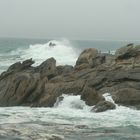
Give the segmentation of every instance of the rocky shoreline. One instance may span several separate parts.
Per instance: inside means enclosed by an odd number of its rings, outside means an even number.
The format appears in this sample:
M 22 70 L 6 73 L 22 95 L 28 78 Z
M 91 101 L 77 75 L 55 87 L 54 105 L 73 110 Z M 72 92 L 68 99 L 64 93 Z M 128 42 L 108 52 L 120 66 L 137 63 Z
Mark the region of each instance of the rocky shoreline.
M 115 109 L 115 105 L 113 103 L 106 101 L 102 94 L 106 93 L 110 93 L 113 99 L 117 104 L 135 108 L 136 109 L 140 109 L 140 46 L 134 46 L 133 44 L 129 44 L 119 49 L 118 49 L 114 55 L 110 54 L 100 53 L 97 49 L 91 48 L 84 50 L 80 55 L 76 62 L 74 67 L 69 65 L 61 66 L 56 66 L 56 61 L 54 58 L 50 58 L 45 61 L 37 67 L 33 67 L 34 61 L 30 59 L 23 62 L 18 62 L 10 66 L 7 71 L 3 72 L 0 76 L 0 107 L 11 106 L 20 106 L 43 107 L 53 107 L 57 99 L 61 97 L 62 94 L 69 94 L 80 95 L 82 100 L 84 100 L 86 104 L 90 106 L 95 106 L 92 110 L 94 112 L 100 112 L 105 111 L 109 109 Z

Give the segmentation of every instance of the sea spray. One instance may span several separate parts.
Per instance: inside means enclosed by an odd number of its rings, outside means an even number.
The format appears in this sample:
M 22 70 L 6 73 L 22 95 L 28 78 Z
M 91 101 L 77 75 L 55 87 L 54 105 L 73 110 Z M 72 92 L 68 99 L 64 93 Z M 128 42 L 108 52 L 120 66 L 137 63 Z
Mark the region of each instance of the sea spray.
M 104 96 L 105 100 L 111 102 L 115 104 L 114 99 L 113 101 L 112 97 L 110 93 L 105 93 L 104 95 L 103 93 L 103 98 Z
M 78 49 L 72 45 L 70 41 L 66 39 L 61 39 L 63 40 L 51 40 L 43 44 L 33 44 L 25 47 L 21 47 L 14 49 L 14 50 L 2 53 L 0 51 L 0 60 L 1 58 L 0 67 L 0 73 L 4 71 L 11 65 L 17 62 L 32 58 L 35 62 L 34 66 L 36 66 L 40 64 L 44 61 L 51 57 L 54 57 L 56 60 L 56 65 L 72 65 L 74 66 L 78 57 L 79 53 L 80 53 L 79 49 Z M 49 45 L 52 44 L 54 45 Z
M 54 57 L 56 59 L 57 65 L 64 65 L 68 64 L 70 65 L 74 65 L 78 56 L 77 52 L 73 47 L 68 40 L 63 40 L 59 41 L 55 40 L 52 40 L 45 44 L 40 44 L 30 45 L 28 49 L 22 50 L 22 53 L 21 58 L 24 59 L 24 60 L 32 57 L 35 61 L 36 62 L 35 65 L 38 65 L 47 59 L 51 57 Z M 52 44 L 54 45 L 49 45 Z
M 63 95 L 59 97 L 58 97 L 56 102 L 54 106 L 55 107 L 60 108 L 64 108 L 79 109 L 84 109 L 86 106 L 84 101 L 80 100 L 80 95 L 75 96 L 73 95 Z

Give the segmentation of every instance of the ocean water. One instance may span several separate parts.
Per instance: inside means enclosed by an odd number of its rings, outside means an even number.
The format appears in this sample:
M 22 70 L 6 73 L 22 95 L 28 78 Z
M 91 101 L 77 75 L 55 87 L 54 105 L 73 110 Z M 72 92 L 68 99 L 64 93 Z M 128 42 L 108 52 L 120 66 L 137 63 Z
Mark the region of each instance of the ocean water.
M 80 96 L 64 95 L 64 100 L 60 102 L 56 102 L 53 108 L 44 108 L 16 107 L 0 107 L 0 140 L 47 140 L 47 134 L 53 134 L 57 135 L 61 137 L 65 140 L 140 140 L 140 111 L 121 106 L 116 105 L 116 109 L 107 111 L 102 113 L 94 113 L 90 112 L 92 107 L 87 106 L 84 102 L 80 100 Z M 84 41 L 61 39 L 57 40 L 39 39 L 0 39 L 0 72 L 5 71 L 8 67 L 10 65 L 18 61 L 22 61 L 31 58 L 37 62 L 33 65 L 38 65 L 48 58 L 53 57 L 57 60 L 57 65 L 63 65 L 67 64 L 74 65 L 81 51 L 87 48 L 96 48 L 102 52 L 109 52 L 114 53 L 116 49 L 127 44 L 132 42 L 128 41 L 91 41 Z M 104 94 L 106 100 L 113 101 L 109 93 Z M 49 47 L 50 42 L 54 43 L 56 46 Z M 139 44 L 139 42 L 135 42 L 133 43 Z

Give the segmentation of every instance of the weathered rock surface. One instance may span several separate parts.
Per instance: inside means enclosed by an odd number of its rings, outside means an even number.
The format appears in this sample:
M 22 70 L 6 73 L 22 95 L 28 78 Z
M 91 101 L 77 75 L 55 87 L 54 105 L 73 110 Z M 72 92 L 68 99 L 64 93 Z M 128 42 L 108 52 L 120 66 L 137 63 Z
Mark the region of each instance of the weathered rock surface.
M 23 62 L 18 62 L 10 66 L 8 70 L 4 72 L 0 75 L 0 106 L 17 106 L 21 105 L 32 106 L 41 106 L 52 107 L 56 101 L 57 97 L 61 96 L 63 94 L 68 94 L 81 95 L 81 99 L 84 100 L 87 105 L 97 105 L 97 108 L 104 110 L 108 109 L 108 104 L 102 95 L 104 93 L 111 93 L 116 103 L 128 106 L 140 106 L 140 95 L 139 97 L 140 89 L 140 46 L 135 46 L 132 44 L 130 44 L 121 48 L 116 51 L 115 55 L 98 53 L 97 49 L 87 49 L 82 52 L 79 57 L 74 67 L 69 65 L 63 66 L 56 66 L 56 61 L 54 58 L 50 58 L 37 67 L 33 67 L 32 65 L 34 62 L 31 58 Z
M 140 46 L 134 46 L 134 44 L 128 44 L 128 45 L 121 48 L 117 50 L 115 54 L 117 60 L 118 59 L 130 59 L 132 57 L 138 56 L 140 53 Z
M 73 66 L 69 65 L 64 65 L 66 66 L 57 66 L 57 71 L 58 75 L 65 74 L 69 73 L 73 71 Z
M 48 77 L 48 79 L 50 79 L 56 76 L 57 74 L 56 64 L 56 60 L 54 58 L 50 58 L 48 59 L 42 63 L 39 67 L 35 68 L 37 69 L 35 70 L 41 74 L 41 77 Z
M 80 65 L 84 63 L 86 63 L 90 65 L 92 65 L 92 59 L 96 58 L 98 54 L 98 50 L 93 48 L 89 48 L 89 49 L 84 50 L 80 55 L 76 63 L 76 65 Z

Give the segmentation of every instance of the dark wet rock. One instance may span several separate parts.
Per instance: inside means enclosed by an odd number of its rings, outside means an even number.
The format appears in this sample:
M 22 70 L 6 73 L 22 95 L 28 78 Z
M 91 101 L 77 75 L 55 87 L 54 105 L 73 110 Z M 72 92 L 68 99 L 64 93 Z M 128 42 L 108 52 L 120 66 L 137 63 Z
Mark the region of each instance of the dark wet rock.
M 134 68 L 134 67 L 138 67 L 136 66 L 140 67 L 140 47 L 139 45 L 135 46 L 132 44 L 128 44 L 128 45 L 121 48 L 117 50 L 115 54 L 116 60 L 117 63 L 121 65 L 128 65 Z
M 93 107 L 91 111 L 92 112 L 103 112 L 109 110 L 115 109 L 116 108 L 115 104 L 111 103 L 113 102 L 106 101 L 102 101 L 100 102 Z
M 128 45 L 121 48 L 117 50 L 115 54 L 117 60 L 118 59 L 130 59 L 128 58 L 133 57 L 137 55 L 137 50 L 136 52 L 135 48 L 133 44 L 128 44 Z
M 84 100 L 87 105 L 92 106 L 96 104 L 101 101 L 105 100 L 103 96 L 97 93 L 98 92 L 94 90 L 96 89 L 93 89 L 87 86 L 85 86 L 81 94 L 81 99 Z
M 20 73 L 16 73 L 2 80 L 0 80 L 0 105 L 3 106 L 14 106 L 26 104 L 25 105 L 31 104 L 29 100 L 31 95 L 33 95 L 32 93 L 36 93 L 34 97 L 32 96 L 32 103 L 37 97 L 35 96 L 38 96 L 37 91 L 40 85 L 42 86 L 43 81 L 44 80 L 40 81 L 40 75 L 38 74 L 23 73 L 19 72 Z M 41 93 L 41 89 L 38 91 L 40 95 Z
M 41 74 L 41 77 L 47 76 L 48 78 L 49 79 L 50 79 L 56 76 L 57 74 L 56 64 L 56 60 L 54 58 L 50 58 L 48 59 L 41 64 L 41 65 L 37 67 L 37 71 Z
M 21 62 L 18 62 L 12 65 L 8 68 L 8 71 L 11 71 L 20 70 L 22 66 Z
M 0 77 L 0 79 L 2 79 L 10 75 L 15 73 L 16 72 L 24 71 L 25 70 L 29 70 L 27 71 L 31 70 L 29 71 L 33 70 L 33 67 L 30 65 L 34 64 L 34 61 L 31 59 L 27 59 L 29 60 L 26 60 L 21 63 L 22 62 L 17 62 L 9 67 L 7 71 L 3 72 Z
M 75 128 L 82 129 L 88 129 L 88 126 L 86 125 L 76 125 Z
M 23 63 L 19 62 L 18 62 L 14 64 L 9 67 L 8 72 L 11 71 L 19 71 L 29 68 L 31 68 L 32 64 L 36 63 L 31 59 L 33 58 L 29 59 L 28 59 L 22 62 Z
M 22 66 L 22 68 L 27 68 L 31 67 L 31 65 L 35 63 L 32 59 L 33 58 L 23 61 Z
M 121 89 L 120 89 L 113 94 L 113 99 L 115 102 L 115 103 L 127 106 L 136 106 L 136 107 L 140 105 L 140 90 L 138 90 L 131 88 L 123 88 Z
M 57 45 L 56 44 L 51 42 L 49 43 L 49 47 L 53 47 Z

